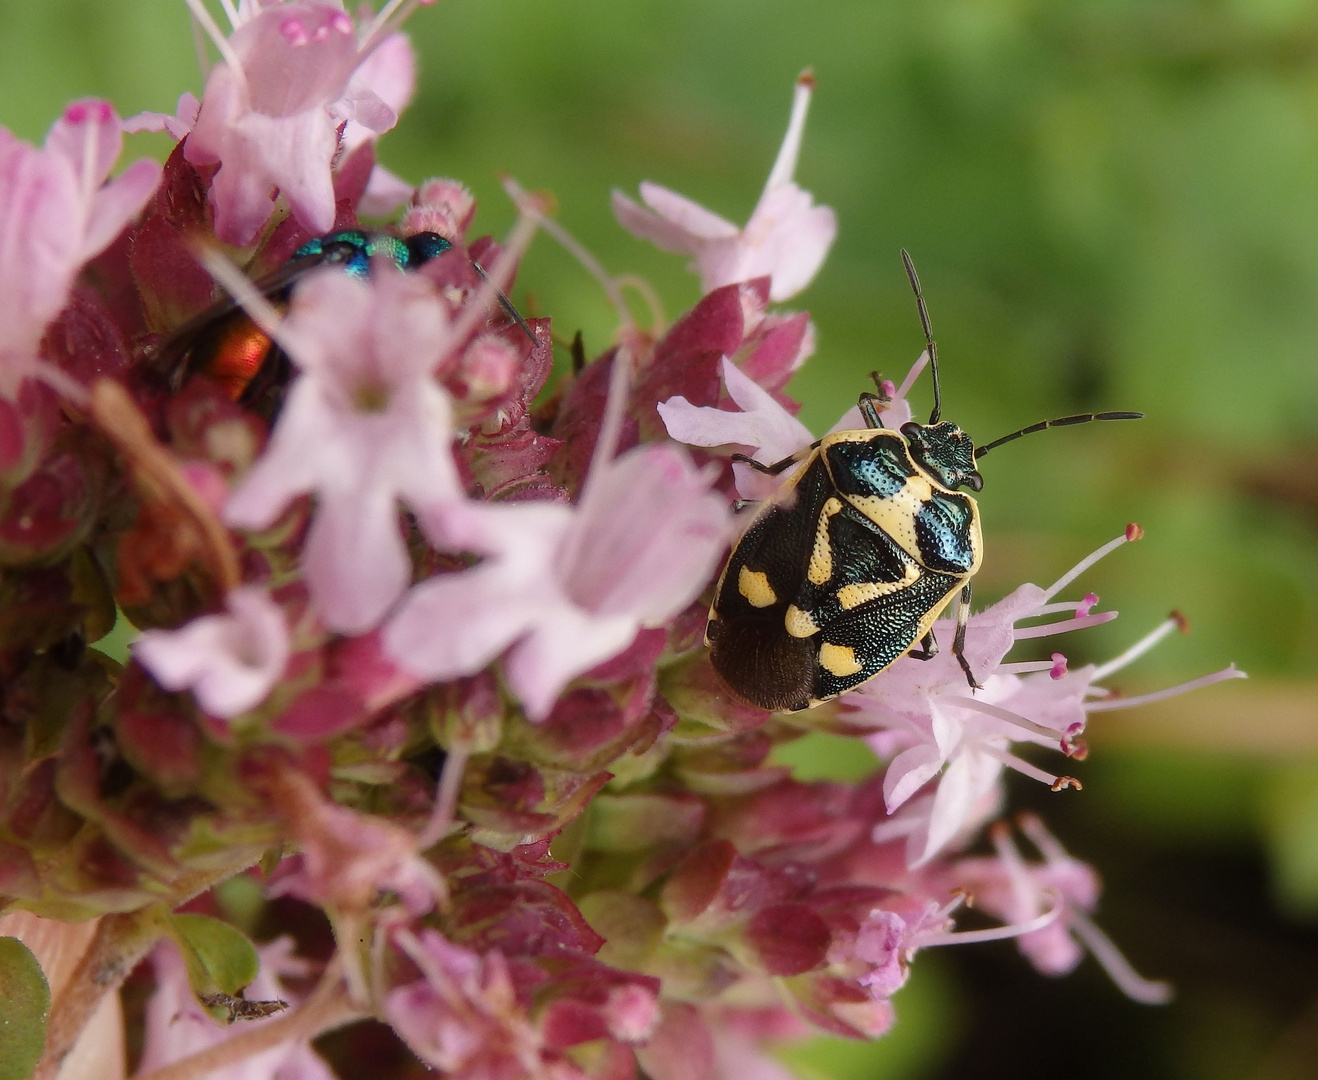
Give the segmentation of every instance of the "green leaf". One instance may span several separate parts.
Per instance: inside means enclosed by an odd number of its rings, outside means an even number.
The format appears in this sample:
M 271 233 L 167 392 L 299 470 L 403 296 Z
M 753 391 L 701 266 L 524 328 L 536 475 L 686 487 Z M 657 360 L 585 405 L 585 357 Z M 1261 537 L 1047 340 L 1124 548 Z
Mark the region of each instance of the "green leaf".
M 40 965 L 30 950 L 18 938 L 4 937 L 0 939 L 0 1080 L 24 1080 L 32 1074 L 43 1052 L 50 1005 L 50 991 Z
M 170 922 L 173 937 L 183 954 L 190 986 L 199 998 L 216 992 L 236 996 L 254 979 L 259 969 L 259 959 L 254 946 L 245 935 L 227 923 L 208 916 L 193 914 L 179 914 L 171 917 Z

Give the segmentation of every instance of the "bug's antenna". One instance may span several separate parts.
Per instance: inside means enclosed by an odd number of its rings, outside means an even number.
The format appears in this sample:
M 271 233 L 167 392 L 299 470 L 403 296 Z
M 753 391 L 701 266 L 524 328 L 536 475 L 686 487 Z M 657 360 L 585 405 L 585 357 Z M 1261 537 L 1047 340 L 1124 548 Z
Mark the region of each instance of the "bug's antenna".
M 908 252 L 902 248 L 901 255 L 907 275 L 916 298 L 919 315 L 926 341 L 932 378 L 934 404 L 928 424 L 932 425 L 938 422 L 941 412 L 941 397 L 936 345 L 932 335 L 930 320 L 922 293 L 917 273 Z
M 1026 435 L 1044 430 L 1048 428 L 1076 425 L 1096 421 L 1133 420 L 1143 418 L 1144 414 L 1137 412 L 1101 412 L 1103 413 L 1080 414 L 1039 422 L 997 439 L 981 447 L 975 448 L 974 453 L 976 459 L 981 458 L 992 449 Z

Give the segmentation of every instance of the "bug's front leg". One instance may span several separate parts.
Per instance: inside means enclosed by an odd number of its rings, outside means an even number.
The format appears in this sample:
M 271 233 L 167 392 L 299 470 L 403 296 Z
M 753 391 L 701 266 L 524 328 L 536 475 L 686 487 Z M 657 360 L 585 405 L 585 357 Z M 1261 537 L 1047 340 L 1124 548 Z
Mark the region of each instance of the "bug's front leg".
M 818 446 L 817 442 L 806 448 L 769 465 L 765 465 L 744 454 L 737 453 L 731 454 L 731 461 L 746 464 L 756 471 L 764 474 L 776 476 L 800 461 Z
M 910 650 L 907 655 L 917 660 L 926 661 L 933 659 L 940 651 L 932 629 L 921 639 L 918 646 Z
M 964 654 L 964 648 L 972 595 L 972 584 L 968 580 L 962 588 L 958 599 L 955 636 L 952 650 L 966 676 L 968 683 L 972 690 L 982 689 L 982 685 L 976 679 Z
M 877 393 L 864 392 L 859 396 L 858 406 L 867 427 L 871 429 L 878 429 L 884 427 L 879 414 L 891 404 L 892 398 L 885 392 L 879 371 L 870 372 L 870 377 L 874 381 Z

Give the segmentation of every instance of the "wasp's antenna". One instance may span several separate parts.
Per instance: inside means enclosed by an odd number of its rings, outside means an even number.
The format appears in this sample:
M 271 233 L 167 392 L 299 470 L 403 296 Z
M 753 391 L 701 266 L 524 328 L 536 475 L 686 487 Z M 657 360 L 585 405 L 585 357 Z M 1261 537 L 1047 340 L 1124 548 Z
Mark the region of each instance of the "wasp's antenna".
M 508 317 L 512 319 L 528 338 L 534 346 L 539 346 L 539 341 L 529 325 L 504 292 L 493 283 L 485 269 L 477 262 L 473 260 L 471 265 L 480 278 L 494 288 L 495 297 L 501 308 Z
M 930 320 L 922 293 L 917 273 L 908 252 L 902 248 L 901 255 L 907 275 L 916 298 L 919 315 L 925 337 L 932 378 L 934 403 L 929 422 L 930 426 L 938 422 L 941 412 L 941 397 L 937 358 L 936 344 L 932 335 Z
M 1093 414 L 1080 414 L 1039 422 L 1002 437 L 974 450 L 974 454 L 977 460 L 996 447 L 1026 435 L 1054 427 L 1068 426 L 1098 421 L 1131 420 L 1143 418 L 1144 414 L 1137 412 L 1104 412 Z

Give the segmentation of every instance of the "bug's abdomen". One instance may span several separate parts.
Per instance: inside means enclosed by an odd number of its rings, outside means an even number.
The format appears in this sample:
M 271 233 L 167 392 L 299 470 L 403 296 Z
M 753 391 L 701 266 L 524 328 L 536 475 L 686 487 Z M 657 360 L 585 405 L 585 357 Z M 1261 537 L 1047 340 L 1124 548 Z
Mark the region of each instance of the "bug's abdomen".
M 789 611 L 799 598 L 807 571 L 808 556 L 814 547 L 820 508 L 828 497 L 830 483 L 822 462 L 815 458 L 783 500 L 768 508 L 755 520 L 734 549 L 717 590 L 706 633 L 714 667 L 737 695 L 758 707 L 775 710 L 800 708 L 807 703 L 813 688 L 816 664 L 815 645 L 808 637 L 788 633 L 786 627 Z

